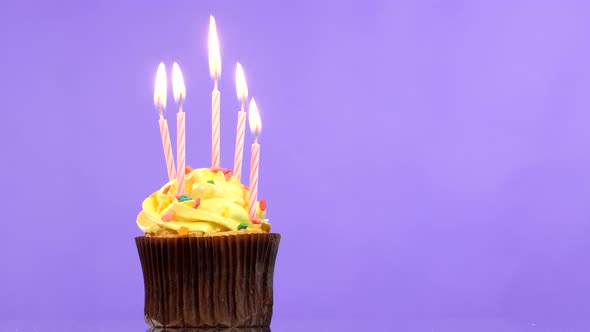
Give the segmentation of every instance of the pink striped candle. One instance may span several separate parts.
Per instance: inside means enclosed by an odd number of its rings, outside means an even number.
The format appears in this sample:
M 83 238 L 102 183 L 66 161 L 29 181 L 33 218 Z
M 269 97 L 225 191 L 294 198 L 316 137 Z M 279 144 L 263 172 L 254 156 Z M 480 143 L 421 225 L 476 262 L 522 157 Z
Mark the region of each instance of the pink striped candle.
M 238 114 L 238 120 L 237 125 L 236 138 L 234 162 L 233 174 L 239 181 L 241 178 L 242 164 L 243 154 L 246 119 L 246 114 L 244 110 L 245 99 L 247 98 L 248 92 L 243 69 L 240 63 L 238 61 L 236 68 L 236 88 L 238 99 L 241 100 L 241 108 Z
M 261 130 L 261 121 L 257 105 L 253 97 L 249 106 L 249 124 L 251 130 L 255 136 L 255 140 L 252 145 L 251 154 L 250 173 L 249 192 L 249 218 L 255 223 L 261 223 L 256 216 L 256 205 L 258 190 L 258 176 L 259 168 L 260 146 L 258 143 L 258 137 Z
M 234 162 L 233 174 L 239 181 L 241 178 L 242 165 L 243 155 L 244 142 L 246 119 L 246 112 L 243 111 L 243 105 L 242 110 L 238 112 L 238 120 L 236 138 Z
M 171 146 L 171 142 L 169 132 L 167 121 L 163 118 L 163 110 L 166 106 L 167 94 L 167 88 L 166 71 L 164 63 L 160 63 L 157 70 L 154 92 L 154 102 L 159 112 L 159 124 L 163 148 L 168 174 L 169 182 L 176 178 L 176 174 L 174 164 L 174 159 Z
M 163 117 L 162 113 L 160 111 L 160 116 L 159 123 L 164 154 L 167 167 L 169 182 L 176 178 L 176 172 L 174 163 L 174 159 L 171 146 L 171 142 L 169 132 L 167 121 Z
M 214 89 L 212 93 L 212 168 L 218 169 L 221 167 L 220 164 L 220 92 L 217 87 L 217 81 L 216 79 Z
M 213 79 L 214 77 L 214 88 L 212 94 L 212 168 L 218 169 L 221 168 L 220 163 L 220 93 L 218 89 L 218 81 L 221 71 L 221 65 L 219 43 L 215 21 L 214 17 L 210 16 L 208 47 L 209 54 L 208 54 L 210 74 Z
M 182 104 L 186 96 L 186 90 L 182 73 L 176 61 L 173 65 L 172 79 L 173 77 L 173 92 L 175 101 L 179 104 L 179 110 L 177 114 L 177 164 L 178 168 L 177 173 L 177 194 L 180 195 L 185 193 L 185 168 L 186 164 L 185 129 L 185 112 L 183 111 Z
M 258 177 L 259 165 L 260 145 L 258 144 L 257 137 L 252 145 L 251 151 L 250 176 L 250 182 L 249 188 L 250 192 L 249 201 L 249 216 L 252 221 L 257 220 L 256 215 L 256 207 L 258 188 Z
M 182 106 L 181 105 L 179 111 L 177 114 L 177 164 L 178 168 L 177 175 L 177 194 L 184 194 L 185 190 L 185 126 L 185 114 L 182 110 Z

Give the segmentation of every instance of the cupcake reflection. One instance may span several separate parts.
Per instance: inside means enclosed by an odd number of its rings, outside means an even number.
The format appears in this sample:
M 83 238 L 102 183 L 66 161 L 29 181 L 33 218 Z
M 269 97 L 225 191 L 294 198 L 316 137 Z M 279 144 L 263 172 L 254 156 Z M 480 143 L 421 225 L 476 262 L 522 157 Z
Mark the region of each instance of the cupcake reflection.
M 226 328 L 220 327 L 222 328 L 150 328 L 145 332 L 271 332 L 271 329 L 268 327 L 248 327 Z

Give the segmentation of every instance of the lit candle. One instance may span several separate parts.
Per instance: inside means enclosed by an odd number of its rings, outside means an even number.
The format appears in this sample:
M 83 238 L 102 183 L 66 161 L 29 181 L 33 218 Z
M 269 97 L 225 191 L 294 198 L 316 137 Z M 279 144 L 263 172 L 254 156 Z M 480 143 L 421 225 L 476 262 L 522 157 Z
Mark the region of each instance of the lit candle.
M 167 92 L 166 69 L 164 63 L 160 63 L 158 67 L 155 84 L 154 95 L 154 101 L 159 113 L 159 124 L 163 148 L 167 168 L 169 181 L 172 181 L 176 176 L 173 156 L 168 126 L 166 121 L 163 116 L 163 110 L 166 106 Z
M 244 110 L 244 105 L 248 94 L 248 90 L 243 69 L 240 63 L 238 61 L 236 69 L 236 87 L 238 99 L 241 100 L 241 107 L 238 113 L 238 118 L 236 136 L 235 152 L 233 174 L 239 180 L 241 179 L 242 163 L 243 156 L 244 140 L 246 120 L 246 113 Z
M 260 223 L 260 220 L 256 216 L 256 205 L 258 189 L 259 155 L 260 157 L 260 146 L 258 142 L 258 137 L 261 130 L 261 121 L 257 105 L 253 97 L 249 106 L 249 123 L 250 129 L 255 136 L 255 140 L 252 145 L 251 154 L 250 175 L 249 190 L 249 217 L 253 223 Z
M 177 115 L 177 167 L 178 165 L 177 174 L 177 194 L 180 195 L 185 193 L 185 166 L 186 162 L 185 131 L 185 112 L 183 111 L 182 104 L 186 96 L 186 90 L 182 73 L 176 61 L 173 65 L 172 75 L 174 99 L 179 106 L 179 109 Z
M 209 44 L 209 62 L 210 74 L 214 80 L 214 88 L 212 92 L 212 168 L 216 169 L 220 169 L 220 93 L 218 89 L 218 81 L 221 71 L 221 65 L 219 43 L 214 17 L 210 15 L 209 36 L 208 42 Z

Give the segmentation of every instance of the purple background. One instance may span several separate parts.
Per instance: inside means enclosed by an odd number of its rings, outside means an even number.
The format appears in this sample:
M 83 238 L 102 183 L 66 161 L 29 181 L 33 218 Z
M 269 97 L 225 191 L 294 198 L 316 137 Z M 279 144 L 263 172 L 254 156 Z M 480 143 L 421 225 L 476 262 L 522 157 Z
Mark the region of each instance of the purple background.
M 142 319 L 143 284 L 133 237 L 141 234 L 134 221 L 142 200 L 164 182 L 166 174 L 152 95 L 157 63 L 178 61 L 185 75 L 188 99 L 186 103 L 188 163 L 197 167 L 210 165 L 210 91 L 206 40 L 209 14 L 216 15 L 222 48 L 222 165 L 231 168 L 236 116 L 239 104 L 235 96 L 234 69 L 238 59 L 244 66 L 250 91 L 257 99 L 263 121 L 260 192 L 267 199 L 274 230 L 283 234 L 276 272 L 275 319 L 385 319 L 427 321 L 439 326 L 458 320 L 503 321 L 523 326 L 581 326 L 590 306 L 590 202 L 590 93 L 590 7 L 587 1 L 299 1 L 24 1 L 4 1 L 0 12 L 2 124 L 2 240 L 0 244 L 0 319 Z M 167 116 L 173 128 L 175 107 L 170 92 Z

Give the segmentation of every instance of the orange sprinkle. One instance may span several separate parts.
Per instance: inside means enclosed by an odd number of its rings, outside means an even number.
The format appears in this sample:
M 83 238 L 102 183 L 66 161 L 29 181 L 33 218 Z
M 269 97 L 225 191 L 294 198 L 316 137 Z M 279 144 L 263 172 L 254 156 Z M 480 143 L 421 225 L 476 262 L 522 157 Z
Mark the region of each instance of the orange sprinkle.
M 250 218 L 250 221 L 254 224 L 261 224 L 262 220 L 258 218 Z
M 161 217 L 162 221 L 166 222 L 170 222 L 170 221 L 174 220 L 174 214 L 170 212 L 165 214 Z
M 169 185 L 164 189 L 163 194 L 168 194 L 169 191 L 171 187 L 171 185 Z
M 232 175 L 227 173 L 225 173 L 225 177 L 226 181 L 229 181 Z
M 223 217 L 227 218 L 229 215 L 229 207 L 225 207 L 223 213 Z
M 185 174 L 186 174 L 190 173 L 193 169 L 191 166 L 186 166 L 185 169 Z
M 178 234 L 182 236 L 184 236 L 188 235 L 189 231 L 189 229 L 187 227 L 183 226 L 181 226 L 177 231 Z
M 260 209 L 261 211 L 265 211 L 267 206 L 267 204 L 266 199 L 261 199 L 259 203 Z
M 193 208 L 196 209 L 200 206 L 201 200 L 200 202 L 200 198 L 196 198 L 193 205 Z

